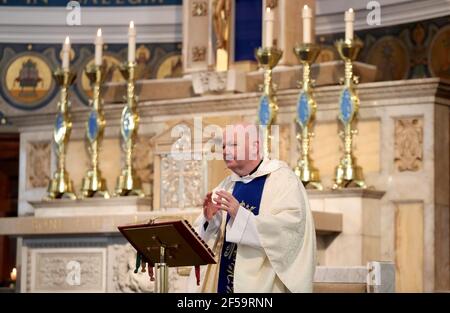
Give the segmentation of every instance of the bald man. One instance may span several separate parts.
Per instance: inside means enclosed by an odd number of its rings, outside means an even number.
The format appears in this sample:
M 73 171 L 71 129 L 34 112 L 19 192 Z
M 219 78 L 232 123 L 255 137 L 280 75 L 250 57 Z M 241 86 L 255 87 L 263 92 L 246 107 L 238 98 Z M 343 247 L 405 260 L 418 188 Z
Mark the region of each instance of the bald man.
M 233 172 L 227 177 L 210 193 L 206 195 L 203 205 L 203 214 L 196 220 L 195 225 L 200 235 L 214 251 L 218 262 L 214 264 L 201 267 L 201 284 L 196 286 L 194 276 L 191 272 L 188 291 L 193 292 L 215 292 L 222 293 L 245 292 L 312 292 L 312 281 L 315 269 L 315 260 L 316 242 L 314 225 L 305 190 L 301 182 L 290 168 L 282 161 L 262 158 L 259 137 L 254 135 L 257 125 L 235 125 L 223 135 L 223 156 L 227 167 Z

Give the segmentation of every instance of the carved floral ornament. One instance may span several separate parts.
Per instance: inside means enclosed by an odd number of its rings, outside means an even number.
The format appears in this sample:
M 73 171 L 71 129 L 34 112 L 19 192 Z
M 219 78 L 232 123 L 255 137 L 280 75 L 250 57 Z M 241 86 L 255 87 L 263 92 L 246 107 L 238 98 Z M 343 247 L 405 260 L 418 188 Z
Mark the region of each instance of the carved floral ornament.
M 138 273 L 134 273 L 136 258 L 136 250 L 128 243 L 124 245 L 116 244 L 111 246 L 113 258 L 112 260 L 112 279 L 114 292 L 134 293 L 135 292 L 139 293 L 146 292 L 154 292 L 155 288 L 155 282 L 150 281 L 148 273 L 147 274 L 148 268 L 145 272 L 139 271 Z M 185 282 L 183 281 L 175 268 L 171 268 L 169 271 L 169 284 L 170 292 L 180 292 L 183 290 Z
M 34 248 L 31 244 L 27 250 L 26 283 L 26 288 L 27 292 L 71 292 L 75 291 L 80 292 L 106 292 L 106 286 L 104 277 L 106 270 L 106 250 L 102 247 L 87 247 L 82 243 L 75 243 L 70 243 L 59 244 L 38 243 Z M 80 248 L 73 247 L 80 244 Z
M 206 193 L 203 189 L 205 177 L 203 169 L 205 165 L 203 161 L 193 160 L 176 160 L 169 154 L 161 156 L 161 186 L 162 190 L 161 197 L 161 208 L 181 208 L 181 209 L 201 206 L 203 198 L 199 195 Z
M 198 72 L 193 75 L 194 85 L 194 91 L 201 94 L 204 94 L 209 92 L 218 93 L 225 91 L 227 86 L 227 72 Z
M 152 138 L 154 134 L 147 136 L 138 136 L 137 141 L 135 148 L 133 158 L 133 164 L 135 168 L 137 174 L 143 183 L 152 183 L 153 177 L 153 159 Z
M 192 60 L 195 62 L 205 61 L 206 59 L 206 47 L 202 47 L 194 46 L 192 50 Z
M 192 16 L 196 17 L 197 16 L 206 16 L 207 14 L 208 9 L 208 5 L 207 1 L 196 1 L 193 3 L 192 12 Z
M 50 178 L 50 169 L 51 149 L 51 145 L 50 141 L 38 141 L 34 142 L 29 142 L 27 146 L 27 159 L 26 163 L 27 183 L 27 189 L 40 188 L 47 186 Z
M 278 0 L 267 0 L 266 3 L 266 8 L 274 9 L 275 8 L 278 6 Z

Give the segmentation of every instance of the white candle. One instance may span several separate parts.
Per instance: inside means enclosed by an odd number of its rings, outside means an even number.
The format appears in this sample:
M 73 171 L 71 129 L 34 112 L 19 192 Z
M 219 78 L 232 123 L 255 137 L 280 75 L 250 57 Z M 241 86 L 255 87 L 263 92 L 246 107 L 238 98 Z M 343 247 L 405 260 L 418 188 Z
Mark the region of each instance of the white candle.
M 312 14 L 312 10 L 308 5 L 304 5 L 303 10 L 302 8 L 303 28 L 303 43 L 311 43 L 311 34 Z
M 67 36 L 63 45 L 62 53 L 63 51 L 62 66 L 63 70 L 69 70 L 70 58 L 70 52 L 71 48 L 70 41 L 69 37 Z
M 13 268 L 10 274 L 11 281 L 15 282 L 17 277 L 17 272 L 16 268 Z
M 265 32 L 265 42 L 264 47 L 268 48 L 272 47 L 273 43 L 273 36 L 274 18 L 274 14 L 270 7 L 266 7 L 265 23 L 266 27 Z
M 99 65 L 98 66 L 102 65 L 102 59 L 103 47 L 103 43 L 102 32 L 100 28 L 99 28 L 97 32 L 97 34 L 95 42 L 95 65 Z
M 345 41 L 351 41 L 353 40 L 354 24 L 355 16 L 354 12 L 352 8 L 349 9 L 349 10 L 345 12 Z
M 128 49 L 128 62 L 135 62 L 136 56 L 135 58 L 136 42 L 136 30 L 134 26 L 134 22 L 132 20 L 129 25 L 129 30 L 128 34 L 129 38 Z

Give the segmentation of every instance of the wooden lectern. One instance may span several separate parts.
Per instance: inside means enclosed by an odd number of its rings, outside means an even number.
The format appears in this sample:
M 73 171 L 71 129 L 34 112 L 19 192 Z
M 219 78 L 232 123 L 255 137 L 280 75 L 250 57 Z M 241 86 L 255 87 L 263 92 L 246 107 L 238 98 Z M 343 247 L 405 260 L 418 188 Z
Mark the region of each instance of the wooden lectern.
M 148 264 L 155 267 L 156 273 L 155 292 L 168 293 L 168 267 L 193 266 L 197 267 L 201 265 L 212 264 L 216 263 L 213 253 L 188 222 L 182 219 L 162 220 L 152 219 L 149 223 L 123 226 L 117 227 L 120 231 Z

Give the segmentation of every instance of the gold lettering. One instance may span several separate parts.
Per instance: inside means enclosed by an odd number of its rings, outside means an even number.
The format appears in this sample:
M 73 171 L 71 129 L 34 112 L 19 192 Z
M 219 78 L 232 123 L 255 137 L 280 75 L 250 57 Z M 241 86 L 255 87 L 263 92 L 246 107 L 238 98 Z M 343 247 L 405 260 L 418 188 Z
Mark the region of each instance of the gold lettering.
M 40 227 L 39 223 L 35 220 L 33 218 L 32 223 L 32 227 L 34 232 L 39 232 Z
M 49 222 L 49 230 L 56 231 L 58 228 L 58 221 L 55 219 L 51 219 Z
M 27 0 L 27 5 L 32 5 L 43 4 L 48 5 L 48 0 L 40 0 L 42 1 L 36 0 Z M 4 0 L 3 3 L 8 3 L 6 2 L 8 1 Z
M 42 230 L 46 232 L 48 232 L 50 227 L 49 228 L 49 224 L 52 222 L 49 220 L 45 220 L 42 224 Z
M 102 227 L 102 221 L 97 219 L 91 219 L 91 229 L 101 229 Z
M 127 5 L 138 5 L 159 4 L 163 4 L 166 2 L 163 0 L 112 0 L 114 1 L 108 0 L 77 0 L 81 6 L 86 6 L 90 5 L 95 6 L 107 6 L 116 5 L 120 6 Z M 49 0 L 26 0 L 25 5 L 35 6 L 36 5 L 49 5 Z M 9 4 L 9 0 L 0 0 L 0 4 L 5 5 Z
M 80 222 L 79 218 L 77 218 L 73 221 L 74 229 L 79 229 L 80 227 Z

